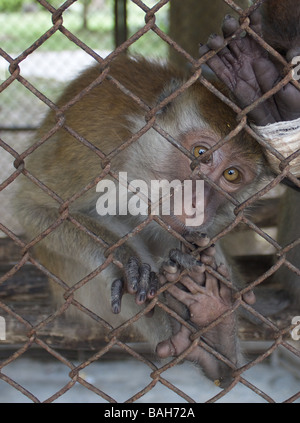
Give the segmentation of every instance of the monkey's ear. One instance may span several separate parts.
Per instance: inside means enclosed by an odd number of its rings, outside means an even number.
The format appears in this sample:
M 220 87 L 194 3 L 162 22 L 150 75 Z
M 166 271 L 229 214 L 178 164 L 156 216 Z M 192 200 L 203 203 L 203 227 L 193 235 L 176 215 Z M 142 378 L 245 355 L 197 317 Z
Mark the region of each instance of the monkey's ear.
M 163 90 L 159 96 L 157 100 L 157 105 L 158 105 L 164 100 L 172 94 L 179 88 L 181 87 L 182 83 L 179 79 L 173 78 L 169 81 L 168 81 Z M 158 114 L 163 114 L 167 112 L 172 106 L 172 101 L 170 101 L 159 110 Z

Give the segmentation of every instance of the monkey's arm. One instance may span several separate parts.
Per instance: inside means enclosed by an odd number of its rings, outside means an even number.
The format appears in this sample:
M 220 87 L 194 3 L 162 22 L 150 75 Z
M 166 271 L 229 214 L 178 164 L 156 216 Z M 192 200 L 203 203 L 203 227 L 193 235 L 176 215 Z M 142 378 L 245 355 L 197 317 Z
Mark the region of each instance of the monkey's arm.
M 250 35 L 242 36 L 239 34 L 225 47 L 216 55 L 207 62 L 208 65 L 223 83 L 228 87 L 235 97 L 240 107 L 246 107 L 252 103 L 273 87 L 280 81 L 281 77 L 280 70 L 270 59 L 267 53 Z M 249 119 L 256 125 L 261 126 L 281 121 L 288 121 L 300 118 L 300 91 L 290 83 L 289 83 L 269 99 L 258 106 L 248 114 Z M 224 37 L 215 35 L 210 36 L 207 44 L 200 47 L 199 51 L 201 56 L 211 50 L 217 50 L 224 45 L 224 38 L 232 35 L 239 27 L 238 22 L 228 14 L 224 20 L 222 28 Z M 261 33 L 260 14 L 257 12 L 252 14 L 251 19 L 251 28 L 259 34 Z M 289 51 L 286 56 L 289 57 Z
M 106 250 L 119 240 L 119 236 L 109 228 L 92 217 L 77 211 L 71 213 L 70 219 L 68 218 L 62 222 L 37 245 L 45 252 L 54 253 L 62 257 L 69 258 L 76 258 L 87 271 L 92 272 L 104 263 L 106 259 Z M 113 252 L 114 259 L 123 264 L 123 270 L 115 265 L 111 278 L 124 278 L 122 285 L 123 292 L 128 292 L 135 295 L 135 301 L 139 305 L 145 301 L 145 297 L 150 299 L 156 294 L 157 286 L 155 275 L 148 264 L 140 263 L 137 259 L 137 253 L 133 246 L 127 244 L 118 248 Z M 33 235 L 42 232 L 54 223 L 60 219 L 59 213 L 55 208 L 41 209 L 37 208 L 31 208 L 31 213 L 26 217 L 28 231 Z M 73 218 L 88 231 L 80 231 L 72 221 Z
M 236 335 L 237 331 L 236 313 L 231 309 L 234 302 L 232 289 L 222 282 L 222 277 L 229 280 L 230 276 L 226 266 L 216 262 L 218 254 L 214 245 L 204 249 L 197 258 L 197 262 L 193 264 L 184 251 L 174 250 L 170 252 L 170 260 L 163 264 L 159 278 L 162 285 L 168 282 L 173 283 L 165 292 L 166 302 L 169 307 L 192 325 L 197 331 L 205 328 L 220 317 L 220 322 L 212 328 L 205 331 L 200 344 L 195 343 L 192 347 L 191 333 L 190 329 L 180 323 L 174 318 L 173 325 L 173 335 L 157 345 L 156 352 L 161 358 L 176 357 L 183 353 L 189 347 L 189 351 L 185 358 L 199 365 L 208 377 L 224 388 L 232 382 L 233 372 L 240 360 L 240 352 Z M 255 300 L 254 292 L 250 291 L 242 298 L 246 303 L 253 304 Z M 198 239 L 195 245 L 209 243 L 209 238 L 204 239 Z M 217 272 L 213 275 L 208 269 L 213 269 Z M 217 354 L 210 351 L 210 346 Z M 221 318 L 224 313 L 229 314 Z M 216 275 L 220 275 L 220 279 Z

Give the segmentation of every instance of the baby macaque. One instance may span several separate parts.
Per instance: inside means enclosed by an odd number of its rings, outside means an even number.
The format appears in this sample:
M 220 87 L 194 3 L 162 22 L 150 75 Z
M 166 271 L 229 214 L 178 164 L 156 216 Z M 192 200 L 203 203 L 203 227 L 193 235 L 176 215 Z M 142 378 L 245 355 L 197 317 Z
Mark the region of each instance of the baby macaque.
M 26 159 L 22 187 L 18 196 L 18 212 L 29 240 L 35 239 L 34 252 L 40 263 L 52 272 L 56 299 L 63 301 L 71 286 L 76 300 L 115 328 L 130 319 L 159 294 L 159 301 L 175 311 L 179 317 L 171 316 L 158 303 L 152 311 L 135 322 L 134 327 L 155 349 L 159 357 L 182 356 L 195 362 L 213 380 L 224 388 L 231 382 L 239 362 L 239 350 L 235 309 L 242 301 L 252 305 L 255 297 L 250 290 L 241 298 L 238 291 L 243 284 L 234 268 L 229 266 L 220 245 L 212 246 L 210 240 L 235 219 L 234 208 L 259 189 L 268 169 L 262 147 L 243 130 L 223 141 L 237 126 L 235 113 L 196 79 L 189 85 L 189 77 L 171 67 L 143 59 L 120 56 L 109 63 L 109 68 L 102 69 L 97 65 L 87 70 L 70 84 L 57 104 L 58 110 L 47 115 L 35 141 L 43 140 Z M 223 83 L 222 90 L 226 94 L 229 88 L 243 108 L 270 88 L 264 74 L 272 75 L 271 84 L 280 76 L 277 67 L 249 35 L 241 36 L 238 24 L 232 17 L 226 17 L 223 26 L 224 38 L 237 31 L 237 35 L 207 63 Z M 299 116 L 299 91 L 290 84 L 252 111 L 249 117 L 254 124 L 261 125 Z M 154 201 L 149 196 L 153 181 L 161 183 L 162 190 L 177 181 L 177 188 L 189 186 L 190 209 L 182 207 L 178 214 L 174 201 L 166 213 L 160 212 L 149 218 L 148 205 Z M 200 48 L 200 54 L 219 48 L 224 41 L 223 37 L 211 37 L 207 45 Z M 185 197 L 185 189 L 178 197 L 173 186 L 170 196 L 177 199 Z M 82 312 L 75 316 L 91 322 Z M 79 96 L 80 92 L 88 87 L 84 96 Z M 182 84 L 187 84 L 186 90 L 180 91 Z M 253 25 L 259 31 L 254 16 Z M 38 186 L 35 177 L 44 185 Z M 147 197 L 143 204 L 141 197 Z

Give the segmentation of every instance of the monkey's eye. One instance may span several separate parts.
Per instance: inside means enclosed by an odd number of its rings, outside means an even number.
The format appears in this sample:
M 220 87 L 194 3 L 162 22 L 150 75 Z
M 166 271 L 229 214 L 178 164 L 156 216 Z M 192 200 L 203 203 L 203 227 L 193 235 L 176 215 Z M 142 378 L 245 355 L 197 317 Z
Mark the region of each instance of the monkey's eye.
M 202 146 L 196 146 L 197 147 L 194 147 L 193 152 L 194 156 L 197 157 L 198 157 L 203 154 L 207 151 L 209 150 L 206 147 Z
M 238 169 L 237 169 L 233 167 L 226 169 L 223 173 L 224 178 L 229 182 L 234 183 L 239 183 L 241 179 L 241 175 Z
M 199 157 L 208 151 L 208 148 L 200 145 L 193 148 L 193 155 L 197 158 Z M 208 155 L 206 159 L 202 161 L 206 162 L 205 163 L 210 161 L 211 159 L 211 155 Z

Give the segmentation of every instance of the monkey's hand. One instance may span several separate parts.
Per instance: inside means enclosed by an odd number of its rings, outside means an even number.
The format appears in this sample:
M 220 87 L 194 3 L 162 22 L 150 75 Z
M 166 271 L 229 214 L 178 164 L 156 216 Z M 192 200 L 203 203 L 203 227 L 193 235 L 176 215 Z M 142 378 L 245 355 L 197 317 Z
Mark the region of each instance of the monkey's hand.
M 161 283 L 178 281 L 179 283 L 168 288 L 168 293 L 174 298 L 186 306 L 190 316 L 189 320 L 197 330 L 205 328 L 231 309 L 233 303 L 232 290 L 220 280 L 205 269 L 209 266 L 213 268 L 223 277 L 229 279 L 229 274 L 224 264 L 216 265 L 214 257 L 215 253 L 215 247 L 210 247 L 201 253 L 200 257 L 202 265 L 193 266 L 184 276 L 180 276 L 180 266 L 175 262 L 171 268 L 168 262 L 163 268 L 164 272 L 160 279 Z M 218 385 L 225 388 L 232 380 L 232 373 L 237 364 L 239 353 L 236 340 L 236 320 L 235 313 L 231 312 L 216 325 L 204 333 L 201 339 L 204 343 L 216 351 L 216 356 L 201 346 L 196 344 L 184 358 L 197 363 L 203 370 L 206 375 Z M 159 357 L 164 358 L 172 356 L 178 356 L 191 346 L 192 342 L 190 338 L 191 332 L 186 326 L 179 324 L 177 328 L 177 332 L 169 339 L 159 343 L 156 350 Z M 252 304 L 256 299 L 251 291 L 244 300 Z M 224 362 L 219 358 L 218 353 L 224 357 Z
M 152 272 L 149 264 L 143 263 L 136 257 L 131 257 L 128 261 L 124 268 L 124 278 L 115 280 L 112 284 L 111 291 L 111 304 L 113 313 L 118 314 L 121 310 L 121 304 L 122 298 L 125 293 L 128 293 L 135 296 L 136 304 L 140 305 L 144 304 L 146 300 L 151 300 L 156 294 L 158 287 L 158 280 L 156 274 Z
M 239 106 L 243 108 L 251 104 L 276 85 L 281 79 L 280 69 L 270 59 L 267 52 L 248 34 L 244 36 L 238 31 L 239 25 L 237 21 L 229 15 L 224 18 L 222 29 L 224 37 L 216 35 L 212 35 L 209 39 L 206 45 L 201 46 L 199 52 L 201 57 L 210 50 L 216 50 L 221 49 L 215 56 L 207 61 L 207 65 L 211 68 L 218 77 L 230 90 L 233 94 Z M 300 117 L 300 92 L 293 84 L 289 83 L 269 99 L 258 105 L 255 109 L 248 113 L 249 118 L 256 126 L 264 126 L 271 123 L 294 120 Z M 251 16 L 250 20 L 252 29 L 259 34 L 261 33 L 260 13 L 254 12 Z M 229 37 L 236 32 L 236 34 L 226 47 L 221 48 L 224 44 L 224 38 Z M 287 57 L 291 56 L 288 51 Z

